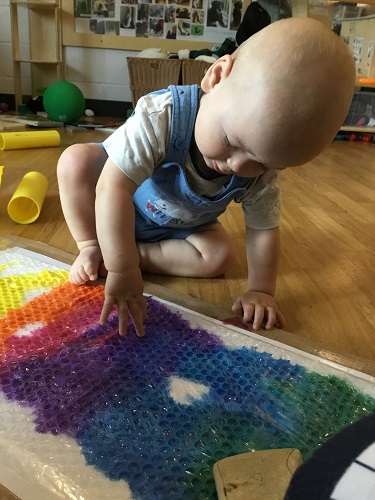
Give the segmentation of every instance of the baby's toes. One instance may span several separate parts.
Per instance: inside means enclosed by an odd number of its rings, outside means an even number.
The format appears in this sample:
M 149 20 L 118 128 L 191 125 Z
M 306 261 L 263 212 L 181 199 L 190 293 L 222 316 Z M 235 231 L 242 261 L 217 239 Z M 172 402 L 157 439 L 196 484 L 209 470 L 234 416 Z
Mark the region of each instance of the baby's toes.
M 96 267 L 97 266 L 94 266 L 92 262 L 88 262 L 82 269 L 80 273 L 81 278 L 85 280 L 85 282 L 88 281 L 93 281 L 97 280 L 98 276 L 98 271 Z
M 90 279 L 89 278 L 82 267 L 80 266 L 81 267 L 72 268 L 69 275 L 69 282 L 76 285 L 81 285 L 88 281 Z
M 105 268 L 104 263 L 101 263 L 99 267 L 99 275 L 102 277 L 106 277 L 108 273 L 107 269 Z

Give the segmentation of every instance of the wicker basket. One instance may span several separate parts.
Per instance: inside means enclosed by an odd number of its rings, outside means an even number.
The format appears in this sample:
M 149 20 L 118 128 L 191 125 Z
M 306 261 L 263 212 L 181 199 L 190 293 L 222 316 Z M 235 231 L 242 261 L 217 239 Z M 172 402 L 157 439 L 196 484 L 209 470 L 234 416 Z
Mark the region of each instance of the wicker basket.
M 130 86 L 132 97 L 132 105 L 135 106 L 139 98 L 152 91 L 167 88 L 170 84 L 177 85 L 180 83 L 181 61 L 176 59 L 141 58 L 134 57 L 127 57 Z
M 207 70 L 212 64 L 204 61 L 190 59 L 182 61 L 182 84 L 185 85 L 200 84 L 202 79 L 204 76 Z

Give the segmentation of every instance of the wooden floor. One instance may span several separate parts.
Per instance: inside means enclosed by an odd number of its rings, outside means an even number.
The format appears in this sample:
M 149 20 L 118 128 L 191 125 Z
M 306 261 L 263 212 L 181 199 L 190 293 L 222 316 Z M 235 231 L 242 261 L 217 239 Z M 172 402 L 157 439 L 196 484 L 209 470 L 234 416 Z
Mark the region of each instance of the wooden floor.
M 334 142 L 315 160 L 306 166 L 285 171 L 282 179 L 283 201 L 283 215 L 281 227 L 282 243 L 282 254 L 277 291 L 277 300 L 287 319 L 287 330 L 307 342 L 316 342 L 323 349 L 375 362 L 375 144 Z M 0 189 L 0 216 L 1 232 L 43 242 L 71 253 L 77 252 L 62 215 L 56 180 L 56 163 L 64 147 L 71 143 L 104 140 L 105 132 L 68 132 L 63 129 L 61 147 L 5 151 L 0 152 L 0 164 L 5 166 L 2 185 Z M 146 275 L 146 280 L 229 310 L 236 297 L 244 290 L 246 283 L 246 266 L 243 221 L 241 207 L 233 203 L 221 220 L 230 233 L 237 248 L 237 266 L 226 275 L 217 279 L 188 279 Z M 22 176 L 33 169 L 47 174 L 49 187 L 41 215 L 35 223 L 28 225 L 15 224 L 8 216 L 6 206 Z

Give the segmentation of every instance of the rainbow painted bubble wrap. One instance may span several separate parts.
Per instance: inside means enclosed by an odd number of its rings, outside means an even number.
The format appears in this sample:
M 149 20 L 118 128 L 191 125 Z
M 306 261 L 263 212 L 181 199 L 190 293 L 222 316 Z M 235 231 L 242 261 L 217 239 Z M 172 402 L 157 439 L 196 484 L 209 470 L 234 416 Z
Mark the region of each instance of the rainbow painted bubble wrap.
M 90 500 L 99 499 L 195 500 L 216 498 L 212 467 L 215 462 L 225 457 L 255 449 L 294 447 L 300 449 L 305 458 L 331 435 L 350 423 L 375 411 L 375 392 L 372 378 L 318 359 L 152 297 L 148 297 L 147 336 L 142 339 L 137 338 L 131 324 L 127 337 L 119 337 L 115 313 L 105 327 L 98 324 L 103 298 L 103 286 L 75 286 L 68 283 L 66 266 L 31 252 L 11 248 L 0 252 L 0 481 L 9 487 L 18 484 L 16 493 L 25 499 L 77 498 Z

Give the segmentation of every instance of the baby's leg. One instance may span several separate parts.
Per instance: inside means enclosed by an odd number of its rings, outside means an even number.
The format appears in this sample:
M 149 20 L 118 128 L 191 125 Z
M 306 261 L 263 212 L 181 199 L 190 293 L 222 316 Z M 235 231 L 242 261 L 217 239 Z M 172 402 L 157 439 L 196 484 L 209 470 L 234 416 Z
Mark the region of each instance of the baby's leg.
M 57 171 L 61 203 L 65 219 L 72 235 L 76 242 L 80 252 L 71 269 L 69 280 L 76 284 L 82 284 L 88 281 L 97 279 L 98 273 L 105 274 L 101 251 L 97 240 L 95 216 L 95 190 L 97 182 L 107 157 L 106 152 L 99 146 L 95 144 L 76 144 L 68 148 L 62 153 L 57 166 Z
M 188 277 L 214 277 L 222 274 L 228 270 L 234 264 L 235 258 L 235 251 L 228 235 L 224 228 L 220 224 L 216 223 L 188 236 L 185 240 L 179 240 L 175 239 L 165 240 L 155 243 L 139 243 L 140 259 L 140 267 L 142 271 L 152 273 Z

